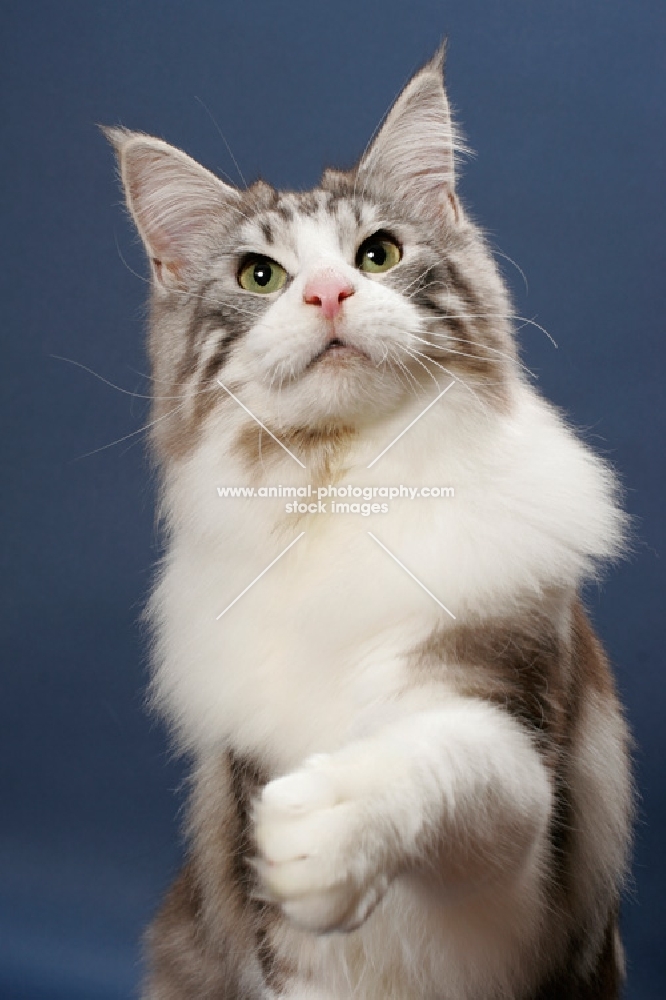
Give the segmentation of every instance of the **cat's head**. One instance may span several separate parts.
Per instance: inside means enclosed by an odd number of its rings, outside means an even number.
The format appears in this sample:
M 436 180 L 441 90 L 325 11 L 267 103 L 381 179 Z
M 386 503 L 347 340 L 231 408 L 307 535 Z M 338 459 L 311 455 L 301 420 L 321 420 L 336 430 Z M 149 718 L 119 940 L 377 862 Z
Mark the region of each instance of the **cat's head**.
M 153 290 L 150 346 L 156 382 L 156 443 L 164 458 L 191 447 L 211 411 L 231 403 L 221 383 L 277 434 L 332 433 L 387 417 L 418 392 L 423 400 L 456 377 L 471 399 L 502 406 L 515 361 L 506 292 L 482 237 L 463 211 L 456 193 L 456 139 L 443 82 L 443 55 L 441 50 L 406 86 L 355 168 L 347 172 L 326 170 L 319 187 L 304 193 L 277 191 L 261 180 L 243 191 L 224 182 L 183 153 L 158 139 L 121 129 L 106 130 L 116 149 L 127 203 L 149 256 Z

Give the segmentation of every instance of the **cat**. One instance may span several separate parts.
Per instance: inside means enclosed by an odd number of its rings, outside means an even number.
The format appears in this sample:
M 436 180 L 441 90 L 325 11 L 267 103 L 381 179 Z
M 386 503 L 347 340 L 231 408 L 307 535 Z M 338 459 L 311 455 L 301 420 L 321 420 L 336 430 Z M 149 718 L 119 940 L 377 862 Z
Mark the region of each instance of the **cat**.
M 353 170 L 325 170 L 319 187 L 304 193 L 277 191 L 261 180 L 240 191 L 160 139 L 119 128 L 109 129 L 129 210 L 149 256 L 152 289 L 149 343 L 154 383 L 152 445 L 159 472 L 165 551 L 148 609 L 153 638 L 152 698 L 192 763 L 187 860 L 148 933 L 146 1000 L 529 1000 L 616 998 L 624 975 L 617 909 L 627 866 L 632 806 L 629 737 L 607 661 L 580 600 L 580 587 L 623 550 L 626 527 L 614 475 L 534 388 L 517 354 L 509 295 L 483 235 L 464 210 L 456 190 L 458 141 L 444 88 L 442 49 L 408 82 Z M 341 495 L 383 497 L 394 486 L 391 503 L 334 511 L 325 505 L 241 494 L 269 484 L 297 497 L 339 487 Z M 394 496 L 402 485 L 454 488 L 453 498 Z

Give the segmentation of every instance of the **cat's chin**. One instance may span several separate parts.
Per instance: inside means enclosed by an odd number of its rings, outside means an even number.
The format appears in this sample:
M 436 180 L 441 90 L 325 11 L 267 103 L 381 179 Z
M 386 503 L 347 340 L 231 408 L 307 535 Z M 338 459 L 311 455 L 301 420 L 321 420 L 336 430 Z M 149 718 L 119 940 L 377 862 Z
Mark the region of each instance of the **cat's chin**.
M 337 423 L 356 424 L 390 414 L 400 403 L 404 395 L 404 387 L 385 370 L 381 372 L 366 354 L 356 347 L 345 345 L 340 348 L 330 348 L 308 365 L 299 379 L 282 388 L 280 395 L 280 419 L 293 425 L 314 427 L 323 424 Z
M 385 373 L 378 372 L 370 360 L 354 347 L 329 353 L 314 364 L 309 366 L 300 378 L 281 388 L 278 399 L 270 400 L 276 411 L 266 418 L 280 427 L 315 427 L 334 424 L 357 426 L 365 421 L 387 416 L 399 406 L 404 394 L 403 388 Z

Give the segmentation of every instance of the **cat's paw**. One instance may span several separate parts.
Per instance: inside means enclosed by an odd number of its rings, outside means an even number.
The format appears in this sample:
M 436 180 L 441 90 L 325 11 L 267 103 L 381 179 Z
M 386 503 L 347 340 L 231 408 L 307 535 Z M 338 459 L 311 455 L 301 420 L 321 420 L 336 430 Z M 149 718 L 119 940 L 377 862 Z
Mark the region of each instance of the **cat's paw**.
M 344 783 L 336 781 L 336 770 L 331 757 L 320 755 L 306 762 L 302 769 L 267 784 L 255 806 L 255 841 L 260 854 L 255 867 L 270 898 L 281 905 L 284 913 L 296 924 L 309 931 L 353 930 L 367 918 L 387 890 L 390 880 L 382 864 L 381 840 L 372 829 L 371 811 L 345 793 Z

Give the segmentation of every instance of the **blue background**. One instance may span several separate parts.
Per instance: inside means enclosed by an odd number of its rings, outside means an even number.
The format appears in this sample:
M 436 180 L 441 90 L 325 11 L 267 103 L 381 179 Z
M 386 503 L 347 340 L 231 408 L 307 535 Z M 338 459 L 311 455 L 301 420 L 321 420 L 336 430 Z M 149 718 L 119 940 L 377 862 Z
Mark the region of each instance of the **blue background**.
M 596 623 L 610 651 L 637 741 L 636 768 L 642 797 L 633 882 L 624 909 L 631 1000 L 666 997 L 663 919 L 666 890 L 664 765 L 666 742 L 662 624 L 664 439 L 664 235 L 666 5 L 656 0 L 531 0 L 426 2 L 337 0 L 333 3 L 79 2 L 4 4 L 0 45 L 3 107 L 0 143 L 4 248 L 2 259 L 2 465 L 5 556 L 1 585 L 3 663 L 0 708 L 0 998 L 88 1000 L 131 997 L 137 991 L 139 934 L 178 864 L 182 766 L 170 756 L 165 732 L 144 712 L 145 648 L 137 621 L 156 553 L 151 479 L 139 429 L 146 420 L 146 401 L 122 394 L 54 354 L 75 360 L 127 390 L 145 393 L 143 257 L 121 207 L 111 155 L 95 123 L 119 123 L 161 135 L 213 168 L 237 178 L 233 162 L 201 100 L 219 123 L 245 176 L 297 188 L 312 186 L 326 163 L 351 165 L 400 87 L 447 33 L 449 37 L 448 89 L 476 156 L 466 165 L 460 190 L 497 245 L 527 272 L 529 291 L 514 267 L 503 261 L 520 313 L 547 326 L 560 348 L 531 326 L 521 332 L 525 361 L 538 372 L 543 390 L 621 470 L 635 524 L 634 555 L 588 595 Z

